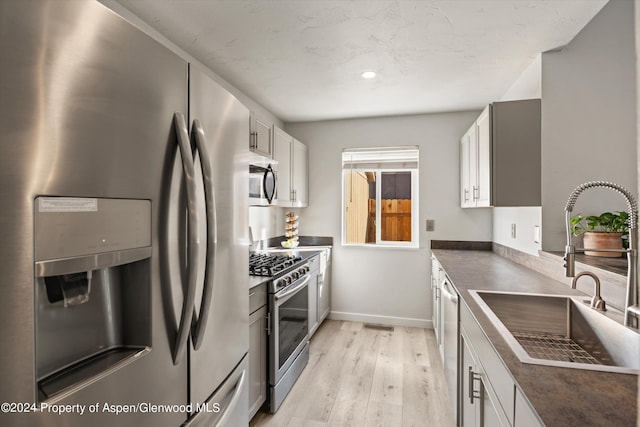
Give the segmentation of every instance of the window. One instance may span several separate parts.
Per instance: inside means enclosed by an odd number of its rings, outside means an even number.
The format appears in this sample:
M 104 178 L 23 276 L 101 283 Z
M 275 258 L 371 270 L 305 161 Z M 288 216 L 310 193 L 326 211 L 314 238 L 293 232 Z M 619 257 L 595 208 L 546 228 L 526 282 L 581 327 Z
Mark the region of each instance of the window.
M 345 149 L 342 154 L 343 212 L 343 245 L 354 245 L 407 247 L 418 248 L 418 166 L 419 154 L 418 147 L 398 147 L 363 149 Z

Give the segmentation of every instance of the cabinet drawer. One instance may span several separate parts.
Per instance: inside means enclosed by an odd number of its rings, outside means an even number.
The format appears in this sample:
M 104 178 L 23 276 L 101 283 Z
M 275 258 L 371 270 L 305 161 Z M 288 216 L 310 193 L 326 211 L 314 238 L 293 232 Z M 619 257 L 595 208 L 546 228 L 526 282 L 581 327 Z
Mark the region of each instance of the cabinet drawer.
M 267 301 L 267 284 L 266 282 L 249 290 L 249 312 L 250 314 L 257 310 L 262 306 L 266 305 Z
M 461 302 L 460 307 L 460 321 L 469 337 L 470 342 L 475 351 L 488 379 L 488 386 L 492 388 L 499 401 L 501 408 L 509 423 L 513 425 L 514 403 L 514 394 L 515 384 L 508 371 L 485 335 L 465 304 Z

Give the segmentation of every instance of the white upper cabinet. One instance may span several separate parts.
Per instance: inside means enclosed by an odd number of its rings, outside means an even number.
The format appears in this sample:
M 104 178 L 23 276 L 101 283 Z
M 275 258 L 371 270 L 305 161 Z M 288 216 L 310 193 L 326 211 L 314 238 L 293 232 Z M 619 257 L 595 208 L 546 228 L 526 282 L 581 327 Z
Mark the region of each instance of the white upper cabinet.
M 491 206 L 491 113 L 491 106 L 487 106 L 479 117 L 476 122 L 477 149 L 476 153 L 477 163 L 475 194 L 474 195 L 477 207 L 486 207 Z
M 308 206 L 308 149 L 306 145 L 294 138 L 292 145 L 292 180 L 293 202 L 293 206 L 304 207 Z
M 517 101 L 495 102 L 486 107 L 476 121 L 461 139 L 460 154 L 460 188 L 461 207 L 518 206 L 541 206 L 541 112 L 539 99 Z
M 477 176 L 476 171 L 477 163 L 475 160 L 476 144 L 476 129 L 475 124 L 464 134 L 461 140 L 460 152 L 461 164 L 460 180 L 461 184 L 461 190 L 460 194 L 462 207 L 474 207 L 475 205 L 474 191 L 477 185 Z M 471 162 L 471 157 L 473 156 L 474 160 L 475 161 Z M 474 153 L 470 153 L 472 148 Z
M 290 207 L 304 207 L 308 206 L 308 149 L 303 143 L 297 140 L 278 127 L 273 126 L 274 144 L 274 159 L 278 162 L 277 191 L 278 205 Z
M 273 153 L 272 144 L 273 146 L 272 137 L 272 124 L 257 118 L 252 112 L 250 120 L 250 150 L 267 157 L 272 157 Z

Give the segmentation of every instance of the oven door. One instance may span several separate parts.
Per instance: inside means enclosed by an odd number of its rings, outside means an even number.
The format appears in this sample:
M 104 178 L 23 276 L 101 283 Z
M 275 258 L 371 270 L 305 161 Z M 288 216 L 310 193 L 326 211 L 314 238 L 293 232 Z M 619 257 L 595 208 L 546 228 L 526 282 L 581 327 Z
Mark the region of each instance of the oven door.
M 306 275 L 277 293 L 270 296 L 270 312 L 273 325 L 273 332 L 270 336 L 270 384 L 275 385 L 280 380 L 308 341 L 308 286 L 311 276 Z

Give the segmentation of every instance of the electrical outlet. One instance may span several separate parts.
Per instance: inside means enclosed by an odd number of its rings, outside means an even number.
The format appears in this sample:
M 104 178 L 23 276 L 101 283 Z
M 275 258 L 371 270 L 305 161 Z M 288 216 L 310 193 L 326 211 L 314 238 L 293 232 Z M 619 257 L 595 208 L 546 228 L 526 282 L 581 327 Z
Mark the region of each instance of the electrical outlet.
M 426 231 L 434 231 L 435 224 L 435 220 L 431 219 L 427 219 L 426 222 Z
M 511 236 L 514 240 L 516 237 L 516 224 L 514 223 L 512 224 L 511 225 Z

